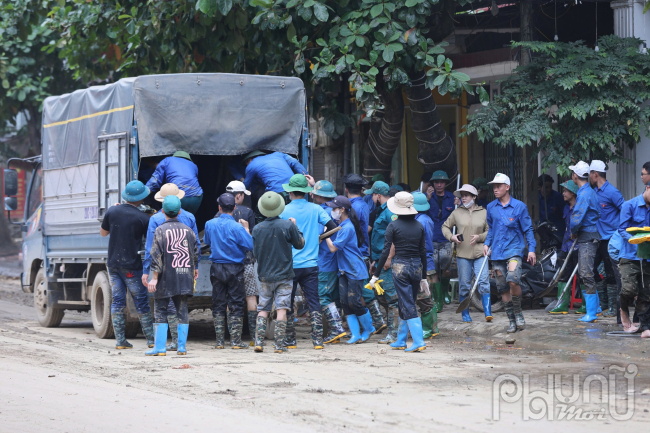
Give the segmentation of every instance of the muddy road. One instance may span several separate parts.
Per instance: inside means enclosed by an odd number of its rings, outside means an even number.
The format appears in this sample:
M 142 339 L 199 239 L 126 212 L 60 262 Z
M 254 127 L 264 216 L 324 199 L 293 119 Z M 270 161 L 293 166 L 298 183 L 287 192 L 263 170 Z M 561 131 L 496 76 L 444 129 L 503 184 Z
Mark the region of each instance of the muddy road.
M 619 329 L 611 319 L 578 326 L 576 314 L 549 317 L 541 311 L 525 311 L 528 328 L 516 334 L 514 345 L 505 344 L 506 314 L 497 312 L 494 323 L 484 323 L 479 312 L 472 312 L 473 324 L 463 324 L 451 305 L 440 315 L 442 335 L 427 343 L 425 352 L 409 354 L 377 344 L 378 336 L 373 336 L 369 343 L 351 346 L 338 344 L 321 351 L 312 350 L 307 327 L 299 327 L 298 349 L 285 354 L 212 349 L 214 335 L 209 312 L 192 312 L 187 356 L 144 357 L 145 341 L 142 335 L 130 340 L 135 349 L 115 351 L 114 341 L 97 339 L 88 314 L 67 313 L 60 328 L 41 328 L 35 319 L 31 296 L 21 293 L 17 279 L 0 277 L 0 432 L 87 432 L 139 431 L 144 428 L 180 429 L 193 432 L 214 431 L 293 431 L 310 432 L 355 431 L 379 432 L 457 430 L 472 432 L 512 431 L 511 426 L 525 427 L 528 432 L 548 432 L 549 427 L 566 427 L 576 431 L 613 431 L 617 427 L 646 429 L 650 418 L 650 342 L 636 338 L 614 338 L 605 336 L 606 331 Z M 584 392 L 584 382 L 588 375 L 599 378 L 590 385 L 591 392 Z M 548 374 L 560 374 L 546 396 Z M 511 374 L 515 381 L 494 387 L 504 374 Z M 606 385 L 605 402 L 600 391 L 601 380 Z M 569 399 L 576 385 L 576 401 Z

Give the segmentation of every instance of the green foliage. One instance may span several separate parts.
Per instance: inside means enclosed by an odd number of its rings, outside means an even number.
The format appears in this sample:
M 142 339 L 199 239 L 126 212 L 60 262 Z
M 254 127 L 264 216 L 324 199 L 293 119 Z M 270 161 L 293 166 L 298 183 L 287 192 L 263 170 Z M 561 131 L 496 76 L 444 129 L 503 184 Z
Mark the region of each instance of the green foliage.
M 633 147 L 639 140 L 642 131 L 648 134 L 650 121 L 650 107 L 643 105 L 650 97 L 650 57 L 639 53 L 639 40 L 634 38 L 623 39 L 615 36 L 606 36 L 599 39 L 599 53 L 581 43 L 553 43 L 531 42 L 513 44 L 534 52 L 533 60 L 529 65 L 517 68 L 513 74 L 501 83 L 501 93 L 488 107 L 483 107 L 472 116 L 463 134 L 476 132 L 480 141 L 489 141 L 504 146 L 512 143 L 522 146 L 538 143 L 538 151 L 543 151 L 545 168 L 556 163 L 559 172 L 567 174 L 569 165 L 574 161 L 596 159 L 615 162 L 623 160 L 623 146 Z
M 51 51 L 44 53 L 43 48 L 59 39 L 56 33 L 46 27 L 41 26 L 45 19 L 50 2 L 46 1 L 14 0 L 0 5 L 0 118 L 4 120 L 0 124 L 0 135 L 22 132 L 16 130 L 17 118 L 20 113 L 26 114 L 28 120 L 39 130 L 42 101 L 48 96 L 56 92 L 64 93 L 72 89 L 72 83 L 65 75 L 63 61 L 59 59 L 57 48 L 54 44 Z

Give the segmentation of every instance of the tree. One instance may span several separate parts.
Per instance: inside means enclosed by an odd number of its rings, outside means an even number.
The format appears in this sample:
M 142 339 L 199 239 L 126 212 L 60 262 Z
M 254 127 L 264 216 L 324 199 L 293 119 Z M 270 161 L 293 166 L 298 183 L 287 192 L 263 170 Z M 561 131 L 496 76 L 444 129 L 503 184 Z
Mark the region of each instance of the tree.
M 642 131 L 647 133 L 650 122 L 650 108 L 644 104 L 650 99 L 650 57 L 639 52 L 640 40 L 633 38 L 620 38 L 616 36 L 599 37 L 599 52 L 581 43 L 545 43 L 537 42 L 515 43 L 516 47 L 528 48 L 535 54 L 531 63 L 517 68 L 513 74 L 501 83 L 501 93 L 489 106 L 483 107 L 471 117 L 464 134 L 476 132 L 480 141 L 489 141 L 504 146 L 513 143 L 521 147 L 538 142 L 537 151 L 543 152 L 545 169 L 554 163 L 560 173 L 569 174 L 568 166 L 576 161 L 596 159 L 614 162 L 623 160 L 623 146 L 633 147 L 639 140 Z
M 0 135 L 14 134 L 25 135 L 30 145 L 30 154 L 40 154 L 40 132 L 42 101 L 49 95 L 69 92 L 76 87 L 66 72 L 64 63 L 58 56 L 59 52 L 54 44 L 49 52 L 44 52 L 43 48 L 58 41 L 59 35 L 51 29 L 42 26 L 52 1 L 15 0 L 0 6 L 0 80 L 2 85 L 0 89 L 0 117 L 7 122 L 0 123 Z M 20 129 L 18 120 L 22 115 L 27 123 Z

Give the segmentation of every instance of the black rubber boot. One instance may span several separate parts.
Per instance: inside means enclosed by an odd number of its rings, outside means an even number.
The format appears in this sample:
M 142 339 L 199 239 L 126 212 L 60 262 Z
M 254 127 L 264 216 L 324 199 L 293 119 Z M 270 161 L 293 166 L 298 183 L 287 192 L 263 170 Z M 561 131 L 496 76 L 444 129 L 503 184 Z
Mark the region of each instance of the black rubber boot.
M 513 309 L 514 311 L 516 323 L 518 330 L 523 330 L 525 326 L 525 322 L 522 310 L 521 303 L 521 297 L 512 295 L 512 299 Z
M 517 330 L 517 324 L 512 300 L 504 304 L 506 313 L 508 317 L 509 321 L 509 327 L 506 332 L 509 333 L 515 333 Z

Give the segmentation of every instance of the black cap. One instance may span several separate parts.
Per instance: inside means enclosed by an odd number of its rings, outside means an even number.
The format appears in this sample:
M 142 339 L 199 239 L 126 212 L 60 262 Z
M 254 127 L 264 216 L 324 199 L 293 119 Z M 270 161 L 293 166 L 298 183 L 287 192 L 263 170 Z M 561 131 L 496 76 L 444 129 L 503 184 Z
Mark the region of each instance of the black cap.
M 343 196 L 338 196 L 333 199 L 333 200 L 326 203 L 326 205 L 332 208 L 343 208 L 349 211 L 351 208 L 351 203 L 349 199 L 347 197 Z
M 217 202 L 220 206 L 225 207 L 234 207 L 236 203 L 235 204 L 235 199 L 233 194 L 229 193 L 223 193 L 217 200 Z
M 360 175 L 355 173 L 345 175 L 342 179 L 343 183 L 347 186 L 356 186 L 361 187 L 368 184 L 368 181 L 365 179 Z

